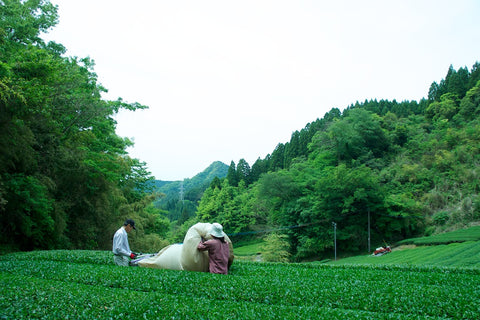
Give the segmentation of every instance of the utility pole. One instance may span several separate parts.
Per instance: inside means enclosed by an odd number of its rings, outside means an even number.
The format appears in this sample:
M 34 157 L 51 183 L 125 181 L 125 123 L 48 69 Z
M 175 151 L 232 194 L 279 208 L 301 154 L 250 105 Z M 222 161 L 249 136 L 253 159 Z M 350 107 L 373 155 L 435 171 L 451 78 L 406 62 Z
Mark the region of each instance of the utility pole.
M 337 224 L 334 222 L 332 222 L 334 229 L 334 246 L 335 262 L 337 259 L 337 255 L 336 240 L 336 228 Z
M 184 196 L 184 188 L 183 181 L 181 181 L 179 189 L 179 199 L 183 204 Z
M 370 208 L 368 208 L 368 253 L 372 252 L 371 251 L 371 239 L 370 222 Z

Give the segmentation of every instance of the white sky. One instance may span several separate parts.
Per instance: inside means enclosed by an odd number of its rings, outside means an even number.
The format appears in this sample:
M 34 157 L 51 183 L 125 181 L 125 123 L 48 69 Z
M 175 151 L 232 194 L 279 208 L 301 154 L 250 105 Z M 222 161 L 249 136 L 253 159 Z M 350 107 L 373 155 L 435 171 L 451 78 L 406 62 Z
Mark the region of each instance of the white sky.
M 250 164 L 272 152 L 278 143 L 288 142 L 293 132 L 301 129 L 335 107 L 342 110 L 352 103 L 366 99 L 417 100 L 427 96 L 430 83 L 444 79 L 449 66 L 471 68 L 476 61 L 480 61 L 480 0 L 402 0 L 330 1 L 310 0 L 237 1 L 85 0 L 51 0 L 59 6 L 60 23 L 45 38 L 62 44 L 68 49 L 67 56 L 92 57 L 101 84 L 109 90 L 105 98 L 114 100 L 121 96 L 126 102 L 138 102 L 150 107 L 146 110 L 120 113 L 117 117 L 117 135 L 134 139 L 135 146 L 127 150 L 131 156 L 147 163 L 148 169 L 159 180 L 180 180 L 193 177 L 215 161 L 222 161 L 228 165 L 243 158 Z

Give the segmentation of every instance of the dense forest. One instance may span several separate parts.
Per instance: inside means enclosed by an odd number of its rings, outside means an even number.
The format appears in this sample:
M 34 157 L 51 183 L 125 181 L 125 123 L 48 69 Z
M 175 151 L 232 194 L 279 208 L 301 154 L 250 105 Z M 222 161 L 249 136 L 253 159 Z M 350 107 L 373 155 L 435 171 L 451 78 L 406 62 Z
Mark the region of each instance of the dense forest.
M 231 163 L 226 173 L 207 177 L 184 198 L 172 202 L 146 169 L 146 164 L 129 156 L 125 149 L 133 143 L 116 134 L 115 114 L 122 109 L 135 110 L 147 107 L 139 103 L 128 103 L 122 100 L 106 101 L 101 96 L 107 90 L 97 82 L 93 61 L 88 58 L 65 57 L 66 50 L 61 44 L 43 41 L 40 35 L 56 25 L 58 19 L 57 8 L 46 0 L 26 1 L 0 0 L 0 243 L 3 250 L 22 250 L 59 248 L 110 249 L 113 234 L 127 216 L 137 220 L 138 229 L 131 237 L 131 247 L 138 251 L 156 251 L 171 242 L 182 241 L 186 229 L 197 221 L 222 223 L 234 242 L 250 237 L 263 237 L 287 250 L 290 261 L 321 258 L 332 254 L 334 230 L 338 249 L 344 252 L 366 252 L 369 247 L 418 235 L 425 235 L 461 227 L 480 220 L 480 63 L 455 70 L 451 65 L 444 79 L 431 85 L 427 98 L 417 101 L 398 101 L 372 100 L 352 104 L 342 111 L 336 108 L 292 134 L 290 142 L 280 143 L 270 154 L 250 165 L 243 159 Z
M 155 180 L 153 183 L 156 190 L 163 195 L 154 202 L 154 206 L 162 211 L 165 216 L 176 225 L 180 225 L 189 219 L 195 216 L 199 201 L 203 195 L 204 191 L 208 188 L 211 182 L 215 178 L 224 178 L 227 174 L 228 166 L 220 161 L 215 161 L 204 170 L 191 178 L 187 178 L 181 181 L 167 181 Z
M 133 143 L 116 135 L 114 115 L 121 109 L 133 110 L 147 108 L 139 103 L 127 103 L 122 100 L 106 101 L 101 98 L 102 93 L 107 91 L 97 81 L 97 75 L 93 72 L 94 62 L 88 58 L 64 57 L 65 47 L 55 42 L 45 43 L 40 35 L 55 26 L 58 20 L 57 8 L 48 1 L 39 0 L 35 1 L 5 0 L 0 2 L 0 229 L 0 241 L 3 250 L 64 248 L 105 249 L 111 247 L 112 236 L 127 216 L 138 220 L 139 229 L 135 240 L 139 249 L 148 245 L 161 246 L 168 222 L 159 217 L 157 210 L 150 203 L 159 196 L 147 188 L 147 181 L 152 179 L 144 163 L 127 155 L 126 148 Z
M 337 239 L 337 247 L 344 252 L 366 252 L 370 246 L 394 242 L 405 238 L 459 228 L 480 220 L 480 166 L 480 65 L 477 61 L 469 71 L 465 66 L 457 71 L 451 65 L 444 80 L 432 83 L 427 98 L 420 101 L 382 101 L 373 100 L 352 104 L 342 112 L 335 108 L 301 130 L 293 133 L 289 142 L 278 144 L 274 151 L 264 159 L 258 159 L 251 167 L 242 160 L 236 165 L 232 163 L 225 179 L 215 179 L 200 201 L 197 213 L 198 220 L 219 220 L 233 236 L 260 233 L 264 230 L 275 232 L 288 248 L 291 259 L 295 261 L 321 257 L 332 252 L 334 231 Z

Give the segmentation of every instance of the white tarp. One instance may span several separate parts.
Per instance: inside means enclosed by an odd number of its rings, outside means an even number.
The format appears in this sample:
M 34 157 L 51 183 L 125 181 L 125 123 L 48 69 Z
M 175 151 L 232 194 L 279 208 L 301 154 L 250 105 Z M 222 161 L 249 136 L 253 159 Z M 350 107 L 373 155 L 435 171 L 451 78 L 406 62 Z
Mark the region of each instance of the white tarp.
M 157 268 L 163 269 L 180 270 L 197 271 L 208 272 L 208 253 L 205 251 L 201 251 L 197 250 L 197 247 L 200 242 L 202 237 L 205 239 L 211 239 L 212 237 L 208 233 L 211 227 L 211 223 L 198 223 L 188 229 L 182 244 L 173 244 L 166 247 L 159 251 L 155 256 L 139 261 L 138 265 L 142 267 Z M 232 242 L 225 233 L 225 239 L 229 244 L 230 249 L 229 266 L 230 266 L 234 259 Z
M 163 248 L 160 252 L 158 252 L 155 256 L 138 261 L 138 265 L 142 267 L 155 268 L 167 269 L 176 270 L 183 270 L 182 266 L 179 259 L 183 245 L 181 244 L 173 244 Z

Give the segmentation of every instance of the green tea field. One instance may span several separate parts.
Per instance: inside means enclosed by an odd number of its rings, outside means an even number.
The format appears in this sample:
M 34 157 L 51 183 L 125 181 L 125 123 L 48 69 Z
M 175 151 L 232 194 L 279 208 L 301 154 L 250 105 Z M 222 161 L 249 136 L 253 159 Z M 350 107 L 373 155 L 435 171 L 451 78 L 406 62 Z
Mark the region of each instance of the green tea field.
M 480 319 L 480 268 L 479 264 L 466 267 L 450 267 L 407 264 L 288 264 L 235 261 L 228 276 L 196 272 L 151 269 L 136 267 L 123 268 L 113 265 L 111 253 L 104 251 L 37 251 L 25 253 L 13 253 L 0 256 L 0 319 L 276 319 Z M 390 257 L 394 257 L 397 252 L 392 252 Z

